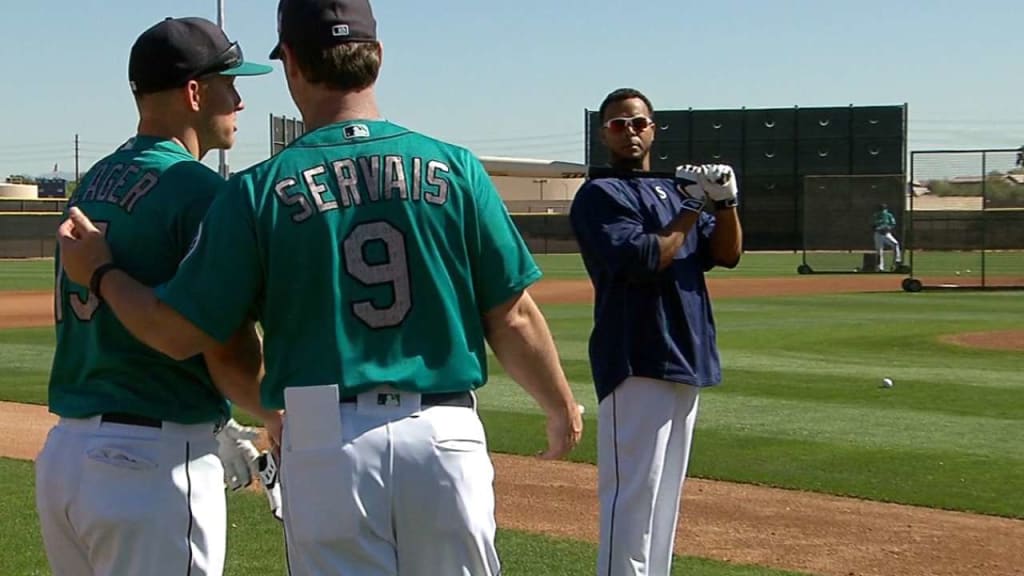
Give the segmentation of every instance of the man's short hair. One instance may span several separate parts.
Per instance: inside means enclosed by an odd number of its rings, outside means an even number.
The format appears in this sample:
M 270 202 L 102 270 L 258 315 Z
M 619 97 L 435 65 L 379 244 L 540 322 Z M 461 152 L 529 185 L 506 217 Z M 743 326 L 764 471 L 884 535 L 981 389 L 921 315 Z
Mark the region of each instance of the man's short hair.
M 605 121 L 605 114 L 608 108 L 615 103 L 630 99 L 637 98 L 644 102 L 652 116 L 654 115 L 654 109 L 649 99 L 642 93 L 638 90 L 631 88 L 620 88 L 608 94 L 600 105 L 599 111 L 601 121 Z
M 307 81 L 337 90 L 346 91 L 358 91 L 372 86 L 378 78 L 381 63 L 378 42 L 348 42 L 325 48 L 320 48 L 297 45 L 292 47 L 296 60 L 296 64 Z

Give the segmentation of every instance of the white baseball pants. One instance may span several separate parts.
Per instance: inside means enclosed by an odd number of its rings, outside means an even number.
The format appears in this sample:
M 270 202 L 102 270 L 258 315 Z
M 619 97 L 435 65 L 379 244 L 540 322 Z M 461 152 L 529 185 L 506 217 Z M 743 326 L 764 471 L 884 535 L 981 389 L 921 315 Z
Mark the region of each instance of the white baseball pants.
M 598 418 L 598 461 L 600 512 L 600 535 L 597 576 L 666 576 L 670 574 L 682 488 L 686 474 L 699 400 L 699 388 L 655 379 L 631 377 L 622 382 L 615 391 L 600 402 Z
M 47 557 L 53 574 L 81 576 L 168 575 L 219 576 L 223 573 L 226 539 L 226 510 L 222 464 L 218 456 L 213 424 L 186 425 L 164 422 L 162 428 L 105 423 L 98 416 L 87 419 L 62 418 L 50 431 L 36 463 L 36 503 Z
M 874 242 L 878 260 L 878 271 L 884 271 L 884 252 L 887 247 L 892 247 L 894 251 L 894 263 L 897 265 L 902 262 L 900 244 L 896 239 L 891 232 L 874 232 Z
M 338 404 L 337 397 L 306 401 L 301 407 L 289 397 L 286 389 L 286 411 L 281 469 L 281 486 L 290 575 L 295 576 L 324 576 L 342 574 L 366 576 L 486 576 L 501 574 L 494 542 L 496 527 L 494 516 L 493 467 L 487 449 L 484 430 L 474 407 L 420 406 L 418 394 L 389 391 L 377 401 L 376 391 L 360 395 L 358 403 Z

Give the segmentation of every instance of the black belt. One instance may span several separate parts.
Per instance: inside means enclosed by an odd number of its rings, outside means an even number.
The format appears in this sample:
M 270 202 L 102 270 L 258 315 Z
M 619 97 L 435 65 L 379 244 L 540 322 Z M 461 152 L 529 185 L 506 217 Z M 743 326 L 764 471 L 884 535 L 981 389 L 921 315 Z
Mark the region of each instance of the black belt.
M 421 406 L 451 406 L 471 408 L 475 405 L 472 394 L 466 390 L 461 392 L 422 394 L 420 396 L 420 402 Z M 399 404 L 402 393 L 381 393 L 377 394 L 377 403 L 382 406 L 391 405 L 396 401 L 396 397 Z M 340 397 L 339 403 L 354 403 L 358 400 L 356 395 Z
M 155 428 L 162 428 L 162 420 L 125 413 L 106 413 L 101 415 L 101 422 L 106 423 L 115 423 L 119 424 L 141 426 Z

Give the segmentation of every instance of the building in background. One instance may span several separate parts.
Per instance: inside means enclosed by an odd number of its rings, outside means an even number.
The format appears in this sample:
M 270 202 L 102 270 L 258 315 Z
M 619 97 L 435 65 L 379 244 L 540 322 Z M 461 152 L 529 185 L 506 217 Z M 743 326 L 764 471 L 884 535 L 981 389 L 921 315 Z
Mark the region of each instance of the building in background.
M 56 177 L 54 178 L 41 178 L 36 180 L 36 184 L 38 189 L 38 198 L 65 198 L 66 196 L 68 181 L 63 178 Z
M 38 188 L 36 184 L 28 184 L 17 182 L 11 182 L 9 178 L 6 183 L 0 183 L 0 199 L 22 200 L 38 198 Z
M 511 213 L 567 213 L 573 197 L 582 184 L 587 165 L 572 162 L 510 157 L 482 156 L 480 159 Z

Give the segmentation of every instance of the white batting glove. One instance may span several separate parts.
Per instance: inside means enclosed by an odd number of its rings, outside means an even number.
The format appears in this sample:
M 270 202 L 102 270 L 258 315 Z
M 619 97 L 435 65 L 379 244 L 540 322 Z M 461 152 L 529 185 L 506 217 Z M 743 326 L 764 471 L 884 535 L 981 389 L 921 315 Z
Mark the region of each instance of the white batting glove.
M 234 419 L 230 419 L 216 436 L 218 444 L 218 453 L 224 468 L 224 481 L 233 491 L 247 486 L 251 483 L 253 476 L 258 475 L 257 459 L 260 455 L 251 441 L 260 437 L 259 431 L 254 428 L 241 426 Z
M 279 480 L 279 470 L 275 458 L 271 452 L 262 452 L 257 459 L 258 467 L 258 474 L 267 496 L 271 512 L 277 520 L 283 521 L 283 513 Z
M 703 185 L 707 198 L 716 203 L 721 202 L 733 203 L 737 200 L 738 194 L 738 189 L 734 171 L 731 166 L 722 164 L 711 164 L 703 166 L 704 170 L 704 180 Z
M 705 180 L 705 167 L 696 165 L 682 165 L 677 167 L 674 180 L 677 191 L 682 195 L 684 208 L 694 212 L 701 212 L 706 201 Z

